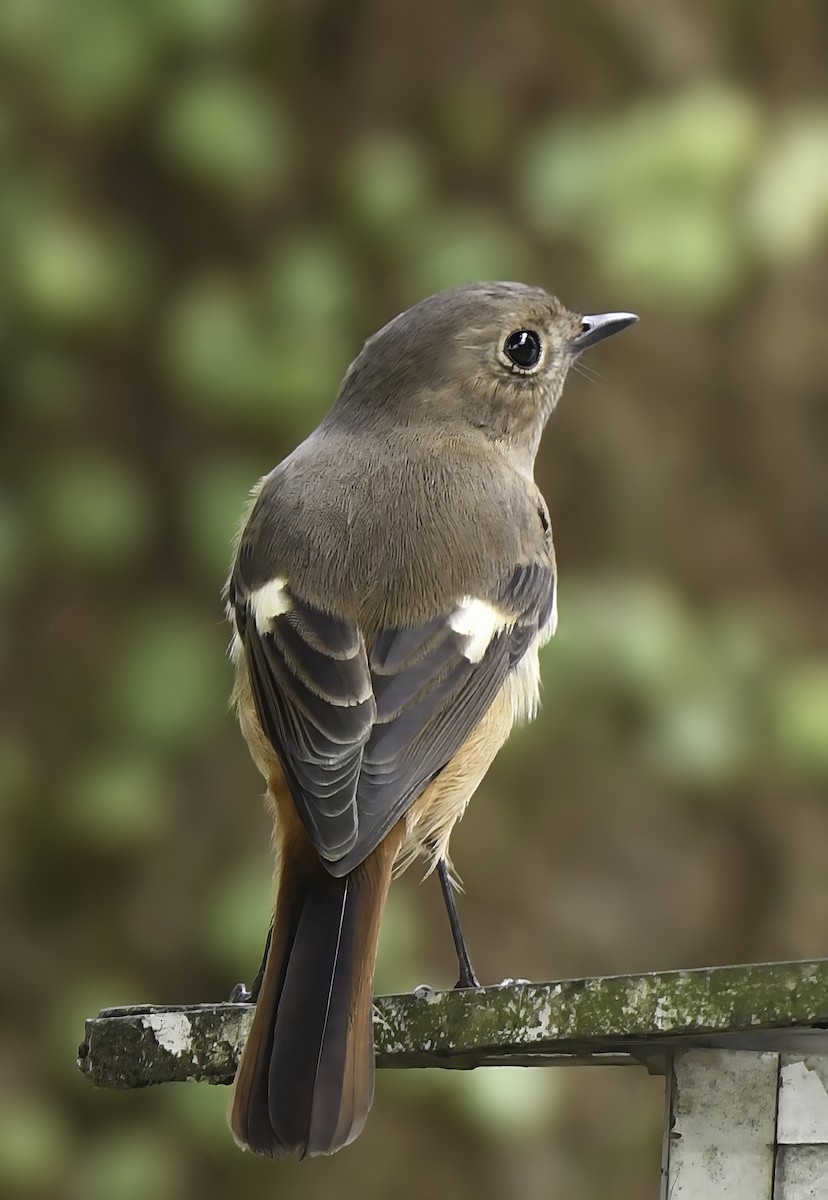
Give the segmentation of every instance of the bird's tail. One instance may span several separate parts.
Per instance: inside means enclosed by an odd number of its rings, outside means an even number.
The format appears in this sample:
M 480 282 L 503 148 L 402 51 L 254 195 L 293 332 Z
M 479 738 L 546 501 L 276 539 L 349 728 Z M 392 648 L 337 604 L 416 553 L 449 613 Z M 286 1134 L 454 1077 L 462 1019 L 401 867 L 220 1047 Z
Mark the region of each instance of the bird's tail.
M 238 1143 L 256 1153 L 275 1158 L 291 1155 L 301 1157 L 334 1153 L 356 1138 L 364 1125 L 374 1094 L 374 1053 L 372 1023 L 373 979 L 380 922 L 403 830 L 394 829 L 360 866 L 343 878 L 332 877 L 321 864 L 305 832 L 297 821 L 284 839 L 273 933 L 252 1023 L 236 1077 L 230 1112 L 230 1127 Z

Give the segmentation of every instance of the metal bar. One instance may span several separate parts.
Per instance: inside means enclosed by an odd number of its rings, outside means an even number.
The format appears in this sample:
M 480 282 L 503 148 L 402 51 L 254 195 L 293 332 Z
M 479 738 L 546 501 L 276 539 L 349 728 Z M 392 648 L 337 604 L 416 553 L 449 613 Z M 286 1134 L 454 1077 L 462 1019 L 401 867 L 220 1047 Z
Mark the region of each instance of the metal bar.
M 661 1070 L 669 1053 L 699 1046 L 828 1056 L 828 961 L 770 964 L 590 979 L 544 984 L 509 983 L 479 990 L 437 992 L 422 987 L 412 994 L 378 999 L 375 1009 L 375 1040 L 379 1067 L 435 1067 L 467 1069 L 483 1065 L 554 1065 L 587 1061 L 627 1063 L 644 1061 L 651 1070 Z M 183 1007 L 107 1009 L 87 1023 L 86 1038 L 79 1055 L 79 1067 L 97 1086 L 132 1087 L 183 1079 L 231 1080 L 253 1009 L 242 1003 Z

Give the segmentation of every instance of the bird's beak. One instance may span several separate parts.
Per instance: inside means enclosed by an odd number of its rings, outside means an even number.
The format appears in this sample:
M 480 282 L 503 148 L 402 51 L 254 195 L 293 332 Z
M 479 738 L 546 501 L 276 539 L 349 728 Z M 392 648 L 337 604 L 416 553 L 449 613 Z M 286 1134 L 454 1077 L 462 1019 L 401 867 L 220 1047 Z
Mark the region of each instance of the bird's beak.
M 571 350 L 576 354 L 623 330 L 638 321 L 637 315 L 624 312 L 615 312 L 602 314 L 583 316 L 581 320 L 581 331 L 570 343 Z

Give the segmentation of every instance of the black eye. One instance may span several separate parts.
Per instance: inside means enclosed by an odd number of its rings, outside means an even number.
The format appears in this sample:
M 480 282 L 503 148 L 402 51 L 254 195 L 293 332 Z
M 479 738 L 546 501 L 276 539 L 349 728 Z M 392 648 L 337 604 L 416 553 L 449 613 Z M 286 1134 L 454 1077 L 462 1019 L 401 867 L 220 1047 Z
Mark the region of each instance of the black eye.
M 504 352 L 513 364 L 523 370 L 528 370 L 536 366 L 540 359 L 542 350 L 540 336 L 532 330 L 520 330 L 510 334 L 503 345 Z

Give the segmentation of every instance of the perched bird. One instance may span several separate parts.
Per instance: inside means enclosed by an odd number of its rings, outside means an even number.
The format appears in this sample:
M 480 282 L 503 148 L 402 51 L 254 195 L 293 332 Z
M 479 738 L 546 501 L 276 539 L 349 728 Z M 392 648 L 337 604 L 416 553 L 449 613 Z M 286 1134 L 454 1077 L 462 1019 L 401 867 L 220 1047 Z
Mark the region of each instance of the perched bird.
M 268 1157 L 330 1154 L 357 1138 L 371 1105 L 374 1082 L 372 999 L 377 937 L 391 877 L 420 856 L 440 872 L 460 960 L 461 985 L 476 985 L 454 908 L 448 854 L 450 833 L 516 720 L 533 716 L 538 702 L 538 651 L 556 625 L 556 565 L 547 507 L 532 477 L 542 430 L 558 400 L 569 368 L 580 352 L 635 322 L 633 313 L 576 316 L 545 290 L 513 283 L 478 283 L 434 295 L 394 318 L 368 341 L 345 375 L 332 408 L 316 430 L 254 488 L 227 587 L 238 718 L 274 810 L 280 867 L 274 916 L 262 971 L 254 988 L 256 1009 L 235 1082 L 229 1123 L 239 1144 Z

